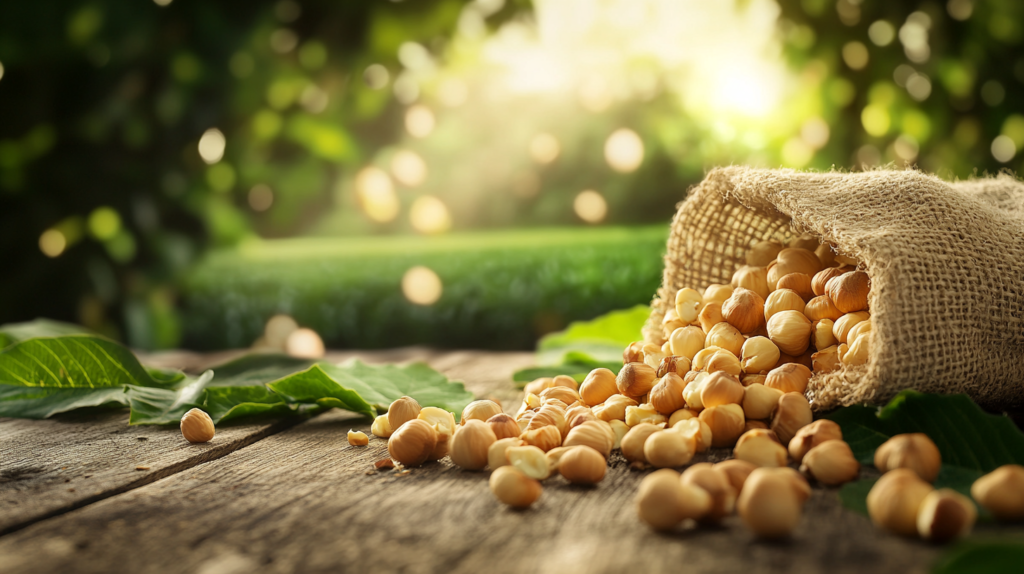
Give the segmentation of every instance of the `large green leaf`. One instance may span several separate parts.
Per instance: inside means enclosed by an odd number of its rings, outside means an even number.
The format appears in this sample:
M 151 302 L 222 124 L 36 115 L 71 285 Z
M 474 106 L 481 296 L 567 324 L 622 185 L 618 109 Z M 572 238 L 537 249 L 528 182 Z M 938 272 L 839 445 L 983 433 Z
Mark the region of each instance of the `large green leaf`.
M 307 368 L 313 364 L 313 360 L 296 358 L 287 355 L 276 353 L 250 353 L 212 368 L 217 374 L 208 387 L 236 387 L 261 386 Z
M 295 407 L 286 403 L 282 397 L 262 385 L 256 386 L 245 386 L 227 387 L 209 385 L 206 390 L 206 397 L 205 410 L 217 424 L 238 418 L 258 416 L 281 416 L 290 415 L 296 412 Z
M 538 342 L 538 360 L 541 365 L 555 365 L 566 362 L 566 354 L 575 353 L 596 362 L 621 362 L 622 352 L 629 344 L 642 338 L 641 330 L 650 314 L 649 306 L 639 305 L 625 310 L 613 311 L 589 321 L 573 322 L 565 330 L 547 335 Z
M 79 408 L 107 405 L 127 405 L 128 401 L 124 387 L 82 388 L 29 387 L 27 386 L 0 384 L 0 416 L 41 419 L 50 417 L 55 414 L 69 411 Z
M 1018 537 L 1002 539 L 970 539 L 959 542 L 943 554 L 933 567 L 932 572 L 936 574 L 1001 574 L 1009 572 L 1019 572 L 1024 562 L 1024 540 Z
M 56 337 L 80 334 L 92 334 L 89 330 L 78 325 L 45 319 L 37 319 L 33 321 L 20 323 L 12 323 L 0 325 L 0 349 L 15 343 L 34 338 L 49 337 Z
M 129 424 L 173 424 L 178 423 L 186 412 L 193 408 L 201 408 L 205 410 L 206 394 L 205 388 L 214 375 L 213 371 L 206 371 L 202 376 L 177 390 L 129 385 L 127 389 L 128 400 L 131 408 Z

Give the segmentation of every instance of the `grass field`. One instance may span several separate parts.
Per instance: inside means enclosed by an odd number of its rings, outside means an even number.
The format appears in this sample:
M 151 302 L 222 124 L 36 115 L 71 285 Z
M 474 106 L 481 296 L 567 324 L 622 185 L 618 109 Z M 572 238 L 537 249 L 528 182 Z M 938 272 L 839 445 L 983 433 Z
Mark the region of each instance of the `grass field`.
M 443 347 L 505 349 L 529 349 L 540 335 L 564 327 L 569 321 L 592 318 L 607 311 L 649 302 L 660 282 L 667 225 L 627 228 L 555 228 L 452 234 L 440 237 L 390 237 L 347 239 L 308 238 L 254 242 L 208 255 L 187 282 L 184 294 L 186 347 L 208 349 L 248 346 L 261 334 L 265 321 L 275 313 L 289 313 L 301 324 L 317 330 L 330 348 L 377 348 L 421 344 Z M 426 307 L 410 303 L 401 293 L 402 274 L 417 264 L 433 269 L 443 282 L 443 294 L 437 302 Z

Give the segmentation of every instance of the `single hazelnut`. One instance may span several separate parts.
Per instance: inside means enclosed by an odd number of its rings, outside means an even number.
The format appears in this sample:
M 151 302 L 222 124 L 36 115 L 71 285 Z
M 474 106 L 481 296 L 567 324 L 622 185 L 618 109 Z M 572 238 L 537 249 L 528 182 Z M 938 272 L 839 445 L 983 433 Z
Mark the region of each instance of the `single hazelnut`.
M 520 470 L 510 465 L 498 468 L 490 475 L 489 485 L 492 492 L 502 503 L 517 508 L 527 508 L 538 499 L 542 492 L 542 487 L 538 481 L 528 477 Z
M 665 314 L 662 321 L 662 334 L 667 340 L 669 336 L 675 329 L 686 326 L 687 324 L 679 318 L 674 309 L 669 309 Z M 667 349 L 666 348 L 663 343 L 663 349 Z M 667 353 L 671 351 L 663 351 Z
M 580 400 L 580 396 L 578 392 L 567 387 L 559 386 L 558 386 L 543 390 L 539 396 L 542 401 L 546 399 L 556 399 L 561 401 L 567 405 L 572 404 Z
M 747 289 L 756 293 L 763 299 L 767 297 L 770 292 L 767 281 L 768 271 L 766 267 L 761 267 L 743 266 L 736 270 L 733 275 L 731 285 L 736 289 Z
M 841 368 L 841 363 L 838 356 L 838 346 L 834 345 L 821 350 L 812 355 L 813 369 L 813 373 L 826 373 L 835 371 Z
M 609 424 L 602 421 L 593 421 L 584 423 L 570 430 L 562 444 L 564 446 L 575 446 L 582 445 L 590 447 L 606 458 L 610 455 L 614 442 L 614 434 L 610 428 L 605 428 Z
M 202 410 L 197 408 L 193 408 L 186 412 L 182 417 L 180 423 L 180 430 L 184 438 L 189 442 L 195 444 L 208 442 L 214 438 L 215 434 L 215 426 L 210 416 Z
M 830 279 L 826 285 L 826 293 L 835 306 L 844 313 L 851 313 L 868 309 L 868 297 L 870 289 L 870 282 L 868 274 L 862 271 L 853 271 Z
M 707 372 L 700 372 L 694 378 L 690 380 L 684 388 L 683 395 L 685 401 L 688 408 L 697 411 L 701 411 L 704 407 L 701 401 L 701 395 L 705 383 L 709 376 Z
M 823 243 L 813 250 L 824 268 L 828 268 L 832 266 L 835 260 L 835 253 L 828 243 Z
M 735 507 L 737 492 L 733 487 L 726 473 L 713 467 L 710 463 L 699 463 L 691 466 L 684 471 L 679 479 L 682 484 L 699 487 L 710 495 L 711 501 L 710 508 L 702 520 L 713 523 L 718 522 L 732 513 Z
M 710 426 L 704 421 L 698 418 L 679 421 L 671 430 L 679 433 L 687 437 L 693 437 L 696 453 L 704 452 L 712 446 L 712 432 Z
M 805 392 L 812 373 L 810 369 L 803 365 L 798 363 L 788 363 L 771 370 L 766 377 L 765 386 L 787 393 L 793 392 L 802 394 Z
M 788 452 L 795 462 L 801 462 L 808 451 L 824 442 L 833 440 L 842 441 L 842 432 L 840 426 L 833 421 L 826 419 L 820 419 L 798 430 L 788 444 Z
M 704 382 L 701 392 L 701 402 L 704 408 L 708 408 L 728 404 L 738 404 L 743 401 L 744 393 L 744 388 L 740 383 L 737 377 L 722 371 L 718 371 L 710 374 Z
M 674 412 L 687 406 L 682 394 L 685 387 L 682 377 L 674 372 L 672 372 L 663 376 L 651 390 L 649 394 L 649 401 L 653 408 L 663 415 L 670 415 Z
M 870 314 L 865 311 L 850 313 L 845 314 L 833 323 L 833 334 L 836 340 L 842 343 L 850 343 L 847 337 L 854 326 L 870 318 Z
M 394 432 L 388 441 L 388 451 L 392 459 L 406 466 L 417 466 L 425 462 L 433 451 L 437 443 L 437 434 L 432 426 L 428 422 L 413 418 L 405 423 Z
M 641 423 L 660 424 L 667 423 L 667 417 L 656 411 L 648 402 L 637 406 L 630 406 L 626 407 L 625 423 L 629 426 L 634 426 Z
M 779 288 L 771 293 L 765 301 L 764 310 L 765 320 L 770 321 L 771 317 L 782 311 L 794 311 L 802 315 L 806 304 L 804 300 L 797 292 L 790 289 Z
M 815 296 L 812 289 L 812 277 L 803 273 L 791 273 L 780 278 L 777 285 L 777 290 L 791 290 L 799 295 L 804 304 Z M 803 305 L 798 310 L 803 311 Z M 766 299 L 766 308 L 768 304 Z
M 777 406 L 780 398 L 784 393 L 780 390 L 756 383 L 745 387 L 742 402 L 742 406 L 746 419 L 767 419 L 771 417 Z
M 746 254 L 746 261 L 748 265 L 759 267 L 765 267 L 774 260 L 775 260 L 778 254 L 784 247 L 777 241 L 766 240 L 755 243 Z
M 643 354 L 642 349 L 644 345 L 644 341 L 637 341 L 629 344 L 623 351 L 623 363 L 638 362 L 643 362 Z M 674 315 L 676 311 L 672 310 L 671 311 Z
M 536 446 L 530 445 L 523 445 L 519 446 L 510 446 L 505 450 L 505 454 L 508 464 L 520 470 L 528 477 L 538 480 L 544 480 L 550 476 L 552 470 L 544 451 Z
M 743 432 L 745 420 L 742 408 L 739 404 L 727 404 L 704 409 L 698 417 L 707 424 L 712 434 L 712 447 L 726 447 L 733 446 L 735 442 Z
M 725 321 L 722 312 L 722 304 L 717 302 L 706 303 L 698 317 L 698 322 L 703 333 L 709 333 L 714 326 Z
M 971 487 L 971 495 L 979 504 L 990 512 L 998 519 L 1006 521 L 1013 521 L 1024 519 L 1024 466 L 1013 464 L 1006 464 L 976 480 Z
M 837 355 L 839 360 L 841 364 L 845 365 L 847 364 L 844 358 L 849 349 L 849 345 L 841 343 L 837 347 Z
M 828 281 L 835 277 L 841 276 L 848 271 L 833 267 L 828 267 L 823 269 L 812 277 L 811 285 L 814 296 L 821 296 L 826 294 L 826 288 Z
M 496 403 L 490 400 L 477 400 L 468 404 L 463 410 L 460 424 L 464 425 L 470 420 L 475 420 L 486 421 L 493 416 L 502 412 L 501 407 Z
M 778 280 L 791 273 L 802 273 L 813 277 L 821 268 L 821 263 L 813 251 L 797 248 L 787 248 L 780 251 L 775 260 L 775 264 L 770 266 L 768 270 L 767 281 L 769 290 L 774 291 L 777 287 Z
M 733 451 L 735 458 L 746 461 L 761 467 L 779 467 L 786 466 L 787 460 L 786 449 L 779 442 L 772 430 L 755 429 L 744 432 L 737 441 Z
M 741 384 L 745 387 L 749 386 L 753 384 L 764 384 L 767 378 L 766 374 L 756 373 L 758 374 L 745 374 L 740 378 Z
M 847 342 L 852 345 L 852 343 L 862 336 L 868 334 L 872 329 L 872 322 L 870 317 L 863 321 L 859 322 L 850 329 L 847 336 Z
M 923 539 L 934 542 L 943 543 L 969 534 L 977 517 L 977 510 L 973 502 L 967 497 L 949 488 L 942 488 L 931 492 L 924 498 L 918 511 L 917 520 L 918 533 Z
M 786 246 L 786 247 L 804 249 L 812 252 L 821 244 L 818 238 L 809 234 L 803 234 L 801 235 L 797 235 L 790 239 Z
M 638 406 L 638 401 L 624 395 L 615 394 L 611 396 L 603 403 L 592 408 L 597 418 L 604 421 L 609 422 L 613 420 L 619 420 L 624 421 L 626 414 L 626 408 L 630 406 Z
M 930 483 L 935 481 L 941 466 L 941 455 L 935 443 L 924 433 L 909 433 L 892 436 L 875 451 L 874 464 L 880 472 L 885 473 L 900 468 L 906 468 L 912 470 L 923 480 Z
M 792 488 L 790 479 L 782 472 L 769 472 L 781 469 L 760 468 L 752 472 L 746 481 L 738 502 L 738 511 L 743 523 L 761 538 L 776 539 L 790 536 L 799 523 L 802 515 L 802 503 L 796 490 Z
M 703 304 L 703 298 L 701 293 L 691 288 L 683 288 L 678 291 L 675 300 L 675 310 L 680 320 L 687 324 L 695 323 L 699 313 Z
M 407 396 L 403 396 L 392 402 L 388 409 L 387 417 L 390 425 L 393 430 L 397 430 L 408 421 L 416 419 L 421 411 L 421 407 L 415 399 Z
M 691 364 L 692 371 L 706 371 L 708 362 L 709 362 L 712 356 L 719 352 L 730 354 L 728 351 L 716 346 L 708 346 L 695 355 Z
M 663 431 L 660 427 L 647 423 L 642 423 L 632 427 L 621 439 L 621 449 L 623 457 L 630 462 L 647 462 L 644 453 L 644 444 L 652 434 Z
M 823 319 L 812 323 L 812 341 L 815 349 L 822 349 L 839 344 L 833 333 L 835 323 L 829 319 Z
M 491 427 L 485 422 L 478 419 L 465 420 L 449 440 L 449 455 L 453 463 L 466 470 L 482 470 L 488 462 L 488 449 L 497 439 Z
M 620 393 L 627 396 L 636 397 L 641 397 L 647 394 L 653 386 L 656 380 L 656 369 L 644 363 L 626 363 L 619 372 L 616 378 L 617 387 Z
M 775 431 L 781 443 L 788 444 L 799 429 L 811 423 L 813 418 L 809 403 L 801 393 L 789 392 L 781 396 L 770 428 Z
M 545 389 L 555 386 L 553 378 L 547 377 L 543 377 L 534 380 L 524 386 L 524 394 L 527 395 L 532 394 L 537 395 Z
M 656 370 L 656 377 L 661 378 L 670 373 L 673 373 L 681 377 L 689 372 L 691 362 L 688 358 L 680 356 L 670 355 L 663 358 Z
M 643 451 L 646 461 L 656 468 L 679 467 L 688 463 L 694 456 L 696 447 L 694 439 L 677 432 L 663 432 L 652 433 L 644 443 Z
M 863 365 L 869 360 L 871 351 L 871 338 L 869 334 L 868 336 L 859 337 L 849 345 L 845 354 L 841 354 L 840 360 L 844 365 L 851 366 Z
M 521 433 L 518 423 L 513 417 L 504 413 L 499 413 L 486 421 L 491 428 L 498 440 L 507 438 L 518 437 Z
M 565 416 L 567 428 L 566 433 L 583 423 L 589 421 L 599 421 L 592 409 L 580 403 L 575 403 L 575 405 L 566 410 Z
M 560 457 L 558 465 L 558 472 L 572 484 L 591 485 L 600 482 L 604 477 L 607 471 L 607 465 L 606 458 L 589 446 L 582 445 L 571 448 Z
M 560 446 L 562 441 L 562 434 L 556 426 L 551 425 L 547 425 L 538 428 L 530 429 L 523 433 L 520 437 L 526 444 L 536 446 L 544 451 Z
M 671 529 L 687 519 L 700 519 L 711 510 L 712 502 L 711 496 L 701 488 L 694 485 L 682 484 L 679 473 L 667 468 L 652 472 L 642 480 L 635 499 L 640 519 L 656 530 L 664 530 Z
M 872 521 L 876 526 L 904 536 L 917 536 L 917 523 L 918 511 L 927 495 L 934 489 L 931 485 L 923 481 L 910 469 L 897 469 L 883 475 L 871 489 L 867 497 L 867 507 Z
M 371 433 L 376 436 L 382 438 L 388 438 L 392 435 L 393 431 L 391 427 L 386 414 L 376 416 L 371 426 Z
M 527 427 L 528 431 L 538 429 L 547 426 L 554 426 L 561 434 L 567 432 L 567 424 L 565 420 L 565 410 L 559 406 L 552 404 L 545 404 L 535 412 Z
M 347 438 L 350 445 L 355 446 L 364 446 L 368 445 L 368 437 L 365 433 L 351 430 L 349 430 L 347 434 Z
M 781 352 L 791 355 L 800 355 L 808 349 L 810 343 L 811 321 L 801 312 L 790 310 L 775 313 L 767 323 L 768 337 L 777 345 Z
M 704 348 L 706 336 L 704 331 L 699 327 L 693 326 L 689 326 L 674 330 L 669 340 L 673 355 L 684 357 L 692 360 L 696 354 Z
M 708 333 L 705 342 L 706 346 L 717 346 L 730 352 L 735 356 L 739 356 L 745 340 L 743 335 L 733 326 L 726 322 L 721 322 L 712 327 Z
M 524 444 L 518 437 L 499 439 L 490 445 L 487 452 L 487 465 L 491 470 L 495 470 L 500 467 L 509 464 L 506 453 L 509 448 L 514 447 L 523 446 Z
M 679 422 L 697 417 L 697 413 L 687 408 L 682 408 L 670 414 L 667 426 L 667 428 L 672 428 Z
M 424 407 L 419 412 L 417 418 L 430 424 L 439 435 L 444 435 L 451 436 L 456 429 L 456 425 L 453 413 L 443 409 L 435 407 Z
M 730 352 L 725 350 L 719 350 L 711 355 L 706 362 L 705 369 L 709 374 L 719 372 L 724 372 L 736 377 L 738 383 L 738 377 L 742 372 L 741 364 L 737 356 Z
M 837 486 L 854 480 L 858 477 L 860 466 L 848 444 L 841 440 L 827 440 L 810 449 L 804 456 L 799 470 L 807 476 L 816 480 L 822 484 L 832 486 Z
M 733 285 L 714 284 L 710 284 L 705 290 L 703 294 L 703 299 L 705 308 L 712 303 L 718 303 L 719 305 L 731 296 L 733 289 Z
M 664 358 L 670 354 L 670 347 L 668 353 L 663 352 L 659 349 L 656 351 L 645 352 L 644 360 L 643 363 L 651 367 L 657 372 L 657 370 Z
M 713 468 L 717 469 L 725 473 L 736 492 L 741 495 L 746 480 L 749 476 L 758 466 L 747 461 L 734 458 L 714 464 Z
M 834 305 L 827 295 L 822 295 L 814 298 L 807 302 L 804 311 L 805 316 L 811 321 L 819 321 L 823 319 L 829 319 L 834 321 L 840 318 L 844 313 Z
M 776 363 L 780 357 L 780 351 L 778 346 L 767 337 L 759 336 L 747 338 L 742 347 L 740 365 L 743 373 L 760 373 L 770 370 Z
M 613 443 L 613 449 L 621 449 L 621 441 L 631 428 L 621 420 L 613 420 L 608 423 L 612 430 L 614 436 Z
M 553 378 L 553 386 L 561 386 L 569 388 L 575 391 L 579 391 L 578 390 L 579 383 L 572 377 L 568 375 L 558 375 Z
M 734 290 L 733 294 L 722 305 L 722 314 L 724 319 L 742 333 L 752 333 L 764 324 L 764 300 L 758 293 L 741 287 Z

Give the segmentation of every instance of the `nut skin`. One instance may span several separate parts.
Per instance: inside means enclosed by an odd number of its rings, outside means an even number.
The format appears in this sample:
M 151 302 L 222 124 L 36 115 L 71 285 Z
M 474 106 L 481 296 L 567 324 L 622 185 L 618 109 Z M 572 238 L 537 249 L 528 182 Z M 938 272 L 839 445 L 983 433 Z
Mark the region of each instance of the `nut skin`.
M 833 333 L 833 329 L 835 324 L 831 319 L 822 319 L 812 324 L 812 341 L 815 349 L 822 349 L 839 344 Z
M 669 339 L 672 355 L 686 357 L 692 361 L 695 355 L 705 347 L 706 335 L 704 331 L 699 327 L 695 326 L 688 326 L 673 331 Z
M 626 416 L 626 409 L 631 406 L 638 406 L 639 403 L 633 399 L 624 395 L 617 394 L 612 396 L 600 405 L 593 407 L 593 411 L 597 418 L 604 421 L 609 422 L 616 420 L 624 421 Z
M 746 432 L 739 438 L 733 452 L 736 459 L 749 462 L 759 467 L 781 467 L 786 465 L 787 459 L 786 449 L 778 441 L 771 430 L 755 429 Z
M 679 467 L 688 463 L 693 457 L 695 453 L 695 442 L 692 437 L 687 437 L 677 432 L 669 432 L 664 431 L 651 434 L 644 443 L 643 452 L 647 462 L 657 468 Z
M 712 446 L 712 434 L 711 429 L 708 424 L 699 418 L 694 418 L 680 421 L 672 427 L 672 430 L 685 436 L 693 438 L 696 452 L 704 452 Z
M 821 295 L 810 300 L 806 305 L 804 311 L 805 316 L 812 322 L 827 319 L 834 321 L 840 318 L 844 313 L 834 305 L 827 295 Z
M 709 333 L 712 328 L 725 320 L 722 314 L 722 302 L 713 301 L 705 304 L 698 317 L 698 321 L 701 329 L 705 334 Z M 729 295 L 733 292 L 730 290 Z
M 786 248 L 779 252 L 774 264 L 769 266 L 767 279 L 769 290 L 777 289 L 778 280 L 791 273 L 802 273 L 813 277 L 821 268 L 821 262 L 812 250 L 798 248 Z
M 533 380 L 524 387 L 524 395 L 531 395 L 529 394 L 537 395 L 545 389 L 554 386 L 554 379 L 549 377 L 544 377 Z
M 466 470 L 482 470 L 488 462 L 488 449 L 497 439 L 493 431 L 486 422 L 471 418 L 458 428 L 449 441 L 449 456 L 453 463 Z
M 470 420 L 475 420 L 486 421 L 490 418 L 502 412 L 501 406 L 491 400 L 477 400 L 468 404 L 463 410 L 460 423 L 464 425 Z
M 756 292 L 741 287 L 735 289 L 732 295 L 722 305 L 722 314 L 726 321 L 742 333 L 751 333 L 759 329 L 764 323 L 764 299 Z
M 780 390 L 757 383 L 745 387 L 742 405 L 745 417 L 749 419 L 757 420 L 770 418 L 777 406 L 780 398 L 784 393 Z
M 720 305 L 723 302 L 731 295 L 734 289 L 731 285 L 715 284 L 711 284 L 704 290 L 703 297 L 705 309 L 710 303 L 716 303 Z
M 845 314 L 833 323 L 833 335 L 838 342 L 843 343 L 848 343 L 852 342 L 848 337 L 853 328 L 860 323 L 870 319 L 870 314 L 864 310 L 859 312 L 849 313 Z
M 509 464 L 506 453 L 509 448 L 514 447 L 523 446 L 524 443 L 517 437 L 513 438 L 500 439 L 496 441 L 489 446 L 487 455 L 488 461 L 487 465 L 491 470 L 495 470 L 500 467 Z
M 804 304 L 816 295 L 813 291 L 812 286 L 812 277 L 804 273 L 791 273 L 781 277 L 777 285 L 777 290 L 782 290 L 787 289 L 796 292 L 801 298 Z M 798 309 L 802 312 L 803 308 Z
M 834 267 L 827 267 L 813 276 L 811 285 L 814 296 L 821 296 L 826 294 L 826 286 L 829 280 L 842 275 L 847 272 L 847 271 Z
M 433 427 L 425 421 L 418 419 L 412 419 L 405 423 L 394 432 L 388 441 L 388 451 L 392 459 L 406 466 L 418 466 L 426 462 L 437 445 L 437 434 Z
M 878 527 L 905 536 L 916 536 L 918 511 L 926 496 L 934 489 L 931 485 L 923 481 L 910 469 L 897 469 L 886 473 L 875 483 L 867 497 L 867 506 L 872 522 Z
M 771 388 L 776 389 L 784 393 L 788 393 L 793 392 L 801 394 L 805 393 L 807 386 L 812 374 L 811 370 L 799 363 L 787 363 L 771 370 L 768 374 L 765 380 L 765 386 Z
M 542 400 L 549 399 L 554 399 L 559 400 L 568 405 L 572 404 L 580 400 L 580 395 L 574 390 L 567 387 L 559 386 L 558 386 L 543 390 L 539 396 Z
M 752 472 L 760 467 L 750 462 L 734 458 L 714 464 L 713 468 L 720 470 L 726 474 L 731 484 L 737 493 L 741 494 L 746 480 Z
M 536 411 L 527 426 L 527 430 L 535 430 L 547 426 L 553 426 L 560 432 L 567 429 L 567 424 L 565 420 L 565 410 L 555 405 L 550 404 L 546 404 Z
M 682 377 L 674 372 L 672 372 L 663 376 L 651 390 L 649 394 L 649 402 L 658 412 L 667 416 L 687 406 L 683 397 L 683 391 L 685 387 Z
M 544 451 L 535 446 L 529 445 L 523 445 L 521 446 L 510 446 L 505 451 L 505 456 L 508 464 L 519 469 L 528 477 L 538 480 L 543 480 L 548 478 L 552 471 L 547 457 Z
M 860 466 L 848 444 L 841 440 L 827 440 L 810 449 L 804 456 L 799 470 L 805 475 L 816 480 L 820 483 L 831 486 L 837 486 L 854 480 L 858 477 Z
M 644 452 L 644 446 L 646 442 L 651 435 L 662 431 L 662 429 L 655 425 L 647 423 L 641 423 L 631 428 L 622 438 L 620 447 L 624 458 L 630 462 L 647 462 Z
M 691 361 L 688 358 L 672 355 L 664 357 L 656 370 L 656 377 L 661 378 L 668 374 L 673 373 L 682 377 L 690 370 Z
M 894 436 L 877 448 L 874 458 L 875 467 L 881 472 L 885 473 L 900 468 L 906 468 L 916 473 L 922 480 L 931 483 L 936 479 L 941 465 L 941 455 L 935 443 L 926 435 L 922 433 L 908 433 Z
M 631 397 L 642 397 L 650 392 L 657 379 L 656 373 L 656 369 L 644 363 L 626 363 L 619 372 L 616 378 L 616 384 L 618 389 L 621 394 Z
M 781 352 L 795 356 L 803 354 L 810 346 L 811 322 L 803 313 L 792 310 L 784 310 L 773 315 L 767 323 L 768 337 L 777 345 Z
M 826 373 L 835 371 L 841 368 L 842 364 L 839 359 L 838 350 L 838 345 L 834 345 L 821 350 L 812 355 L 813 373 Z
M 737 493 L 726 474 L 709 463 L 699 463 L 691 466 L 684 471 L 680 478 L 681 484 L 699 487 L 709 494 L 711 499 L 711 507 L 703 518 L 703 522 L 717 523 L 732 513 L 735 508 Z
M 577 402 L 576 405 L 567 409 L 565 416 L 567 423 L 567 433 L 577 426 L 588 421 L 598 421 L 597 417 L 593 413 L 592 409 Z
M 790 289 L 780 288 L 771 293 L 765 302 L 764 311 L 766 321 L 770 320 L 772 316 L 782 311 L 795 311 L 802 314 L 806 306 L 806 303 L 802 296 L 795 291 Z M 792 274 L 786 277 L 789 277 L 804 274 Z
M 190 443 L 195 444 L 206 443 L 213 439 L 215 435 L 215 426 L 210 416 L 204 411 L 194 407 L 183 415 L 180 422 L 180 430 L 184 438 Z
M 558 428 L 552 425 L 547 425 L 539 428 L 529 429 L 520 436 L 520 437 L 526 444 L 536 446 L 545 452 L 561 445 L 562 438 L 561 433 Z
M 755 243 L 746 254 L 747 265 L 765 267 L 775 259 L 784 247 L 777 241 L 766 240 Z
M 808 451 L 824 442 L 832 440 L 842 440 L 842 432 L 839 424 L 827 419 L 820 419 L 798 430 L 788 444 L 789 455 L 797 462 L 801 462 Z
M 562 442 L 562 446 L 568 447 L 575 446 L 586 446 L 601 454 L 605 458 L 609 457 L 614 443 L 614 434 L 605 429 L 609 424 L 602 421 L 586 422 L 570 430 L 564 441 Z
M 710 374 L 704 382 L 701 392 L 701 403 L 706 408 L 729 404 L 738 404 L 742 402 L 745 394 L 744 389 L 737 377 L 722 371 L 718 371 Z
M 389 424 L 393 431 L 397 431 L 402 425 L 409 421 L 417 418 L 422 408 L 416 400 L 407 396 L 403 396 L 391 403 L 389 407 L 387 415 Z
M 518 437 L 521 433 L 519 426 L 515 419 L 511 416 L 504 413 L 499 413 L 486 421 L 494 433 L 498 440 L 508 438 Z
M 623 351 L 623 363 L 638 362 L 643 362 L 643 354 L 642 349 L 644 345 L 644 341 L 637 341 L 629 344 Z M 675 316 L 674 308 L 669 311 Z
M 868 309 L 868 297 L 870 289 L 870 282 L 868 274 L 862 271 L 853 271 L 830 279 L 826 285 L 826 294 L 836 307 L 844 313 L 852 313 Z
M 368 437 L 365 433 L 351 430 L 347 434 L 347 438 L 350 445 L 355 446 L 367 446 L 369 441 Z
M 770 427 L 777 435 L 782 444 L 788 444 L 799 430 L 813 421 L 813 417 L 808 400 L 801 393 L 785 393 L 781 397 Z
M 513 466 L 502 466 L 494 471 L 489 478 L 489 485 L 492 492 L 501 502 L 514 508 L 526 508 L 533 504 L 542 494 L 542 488 L 539 482 L 526 476 L 523 472 Z
M 579 384 L 578 384 L 573 377 L 566 375 L 558 375 L 553 378 L 553 386 L 561 386 L 569 388 L 577 392 Z
M 705 346 L 716 346 L 726 350 L 735 356 L 739 356 L 745 340 L 742 334 L 733 326 L 726 322 L 715 324 L 708 333 L 706 339 Z
M 739 404 L 728 404 L 708 408 L 702 411 L 699 416 L 700 420 L 705 422 L 711 430 L 712 436 L 711 444 L 715 447 L 732 447 L 744 430 L 745 420 L 742 408 Z
M 755 336 L 747 339 L 744 343 L 741 350 L 741 368 L 744 373 L 754 374 L 766 372 L 772 368 L 777 362 L 781 356 L 781 352 L 776 344 L 772 342 L 769 338 L 762 336 Z
M 917 520 L 918 533 L 923 539 L 934 542 L 944 543 L 969 534 L 977 517 L 977 510 L 973 502 L 965 496 L 949 488 L 945 488 L 931 491 L 923 501 L 918 511 Z
M 382 438 L 388 438 L 392 435 L 393 431 L 391 427 L 386 414 L 380 415 L 375 418 L 371 426 L 371 433 L 375 436 Z
M 679 473 L 674 470 L 666 468 L 652 472 L 642 480 L 635 498 L 639 518 L 655 530 L 669 530 L 687 519 L 700 519 L 711 509 L 712 500 L 708 493 L 698 486 L 682 484 Z
M 767 280 L 768 275 L 768 271 L 766 267 L 741 266 L 732 276 L 731 284 L 734 288 L 734 293 L 736 288 L 742 288 L 750 290 L 756 293 L 763 299 L 767 297 L 770 291 Z
M 751 472 L 739 497 L 737 508 L 743 523 L 759 537 L 767 539 L 778 539 L 790 536 L 799 523 L 802 515 L 802 502 L 797 492 L 791 485 L 790 479 L 783 472 L 769 472 L 782 469 L 762 469 Z
M 604 477 L 607 471 L 606 457 L 602 456 L 599 452 L 588 446 L 580 445 L 569 449 L 559 460 L 557 468 L 559 473 L 572 484 L 591 485 L 600 482 Z
M 816 255 L 821 262 L 822 266 L 827 268 L 832 266 L 835 260 L 835 253 L 832 249 L 830 244 L 826 243 L 823 243 L 814 250 Z
M 976 480 L 971 488 L 971 494 L 974 500 L 998 519 L 1005 521 L 1014 521 L 1024 519 L 1024 466 L 1013 464 L 1008 464 L 1000 467 Z

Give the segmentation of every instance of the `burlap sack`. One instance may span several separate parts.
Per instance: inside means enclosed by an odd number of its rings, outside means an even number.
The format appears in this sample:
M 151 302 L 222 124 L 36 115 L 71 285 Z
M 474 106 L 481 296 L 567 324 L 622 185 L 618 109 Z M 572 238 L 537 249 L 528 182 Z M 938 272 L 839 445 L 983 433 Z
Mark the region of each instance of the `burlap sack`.
M 862 402 L 883 402 L 904 388 L 943 393 L 967 393 L 983 404 L 995 408 L 1024 404 L 1024 185 L 1009 175 L 952 183 L 914 171 L 872 171 L 860 173 L 812 173 L 732 167 L 713 170 L 679 206 L 668 239 L 663 284 L 652 304 L 652 315 L 643 333 L 648 341 L 662 341 L 661 320 L 679 288 L 692 287 L 702 291 L 711 283 L 728 284 L 734 271 L 745 262 L 745 253 L 754 242 L 769 239 L 785 240 L 795 233 L 812 233 L 833 244 L 839 253 L 864 262 L 872 281 L 869 303 L 873 321 L 871 357 L 866 365 L 812 377 L 807 393 L 817 411 Z

